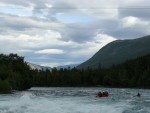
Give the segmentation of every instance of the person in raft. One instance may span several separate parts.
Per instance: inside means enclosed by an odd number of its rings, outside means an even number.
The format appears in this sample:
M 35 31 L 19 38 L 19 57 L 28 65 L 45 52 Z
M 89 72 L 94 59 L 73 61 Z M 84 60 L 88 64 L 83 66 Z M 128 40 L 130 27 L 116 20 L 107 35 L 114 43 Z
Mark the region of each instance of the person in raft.
M 108 97 L 109 95 L 109 93 L 107 92 L 98 92 L 96 95 L 96 97 Z

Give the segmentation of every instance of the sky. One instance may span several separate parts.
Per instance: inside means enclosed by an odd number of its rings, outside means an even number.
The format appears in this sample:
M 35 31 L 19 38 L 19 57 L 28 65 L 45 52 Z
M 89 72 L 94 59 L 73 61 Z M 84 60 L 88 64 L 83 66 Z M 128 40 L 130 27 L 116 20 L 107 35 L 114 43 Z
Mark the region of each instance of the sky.
M 0 0 L 0 53 L 8 54 L 11 53 L 16 53 L 21 56 L 25 57 L 25 61 L 40 65 L 53 67 L 58 66 L 73 64 L 79 64 L 85 61 L 91 57 L 101 48 L 112 41 L 120 39 L 131 39 L 140 37 L 150 35 L 150 0 Z

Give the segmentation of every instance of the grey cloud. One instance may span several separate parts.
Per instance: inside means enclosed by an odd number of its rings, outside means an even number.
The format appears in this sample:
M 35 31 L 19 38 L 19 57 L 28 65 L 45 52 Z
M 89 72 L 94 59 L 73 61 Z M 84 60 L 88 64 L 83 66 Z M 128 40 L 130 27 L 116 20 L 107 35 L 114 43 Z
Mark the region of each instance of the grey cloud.
M 0 3 L 2 3 L 6 5 L 6 6 L 9 5 L 15 5 L 27 7 L 30 6 L 30 2 L 27 0 L 23 1 L 19 0 L 0 0 Z
M 26 60 L 31 62 L 39 64 L 44 63 L 42 64 L 46 63 L 50 63 L 49 64 L 56 62 L 54 63 L 63 64 L 65 62 L 71 62 L 78 63 L 79 61 L 79 59 L 77 58 L 72 58 L 68 55 L 63 54 L 59 55 L 39 55 L 35 54 L 29 55 L 30 54 L 25 54 L 26 58 Z
M 150 8 L 130 8 L 132 9 L 128 8 L 130 9 L 120 9 L 119 12 L 120 17 L 134 16 L 135 17 L 142 18 L 148 20 L 149 20 L 150 16 L 149 17 L 150 13 Z
M 76 26 L 71 26 L 73 27 L 66 27 L 66 29 L 61 32 L 62 36 L 64 36 L 64 40 L 67 40 L 65 41 L 70 40 L 80 43 L 82 43 L 82 42 L 91 40 L 93 38 L 95 29 L 85 28 L 84 26 L 80 27 Z
M 81 22 L 66 24 L 66 25 L 65 29 L 59 29 L 59 31 L 62 35 L 63 36 L 63 40 L 72 40 L 76 42 L 81 43 L 93 40 L 93 37 L 97 36 L 96 35 L 96 33 L 100 33 L 100 34 L 102 33 L 111 35 L 112 34 L 108 34 L 113 30 L 118 29 L 119 25 L 119 24 L 118 20 L 106 19 L 102 20 L 98 20 L 90 22 L 85 22 L 81 23 Z M 115 35 L 112 35 L 113 36 L 115 37 Z
M 48 1 L 44 3 L 39 3 L 42 1 L 38 0 L 38 2 L 35 2 L 35 4 L 33 12 L 36 14 L 36 13 L 39 14 L 43 13 L 44 14 L 45 12 L 45 15 L 42 16 L 44 16 L 48 19 L 50 19 L 54 21 L 57 21 L 56 16 L 57 14 L 64 13 L 73 13 L 74 9 L 76 11 L 78 10 L 74 5 L 67 2 L 62 1 L 56 2 L 57 1 L 52 1 L 48 2 Z M 52 6 L 53 7 L 48 7 L 47 4 Z
M 39 29 L 46 30 L 52 30 L 52 29 L 54 30 L 60 27 L 61 26 L 62 28 L 62 24 L 60 23 L 61 24 L 48 20 L 49 21 L 45 20 L 32 17 L 20 17 L 22 16 L 3 14 L 1 12 L 0 21 L 1 19 L 0 24 L 1 28 L 0 29 L 1 33 L 3 30 L 3 33 L 8 31 L 11 30 L 18 32 L 18 31 L 20 32 L 21 30 L 23 34 L 23 32 L 26 33 L 26 31 L 29 31 L 30 34 L 30 30 L 33 29 L 37 29 L 41 30 Z
M 140 5 L 146 6 L 146 2 L 144 5 L 136 0 L 127 0 L 122 3 L 122 0 L 118 1 L 119 0 L 111 0 L 111 2 L 106 1 L 102 0 L 95 0 L 91 1 L 85 0 L 72 0 L 68 1 L 62 0 L 33 0 L 29 1 L 9 0 L 0 0 L 0 2 L 6 5 L 9 4 L 16 6 L 20 6 L 27 7 L 33 5 L 33 15 L 26 17 L 17 15 L 1 14 L 0 19 L 0 27 L 1 25 L 0 31 L 1 35 L 7 34 L 11 36 L 15 34 L 11 31 L 17 32 L 17 35 L 23 34 L 27 35 L 34 40 L 39 36 L 42 43 L 36 42 L 36 47 L 21 48 L 22 45 L 12 42 L 7 41 L 7 40 L 0 42 L 1 48 L 0 52 L 8 51 L 16 52 L 20 49 L 28 49 L 32 51 L 26 52 L 21 52 L 18 54 L 25 56 L 26 60 L 31 62 L 40 64 L 50 62 L 48 63 L 55 62 L 61 64 L 65 62 L 74 62 L 78 63 L 79 62 L 84 61 L 91 56 L 82 56 L 78 55 L 74 56 L 69 55 L 71 51 L 77 52 L 75 51 L 87 49 L 89 45 L 83 45 L 87 42 L 91 42 L 94 40 L 96 40 L 95 37 L 98 33 L 103 33 L 116 38 L 120 39 L 142 37 L 140 36 L 148 35 L 149 31 L 149 26 L 136 26 L 129 28 L 123 28 L 120 23 L 124 17 L 133 16 L 140 18 L 143 21 L 149 21 L 150 10 L 149 8 L 145 9 L 138 9 L 126 8 L 137 2 L 134 6 Z M 88 17 L 93 19 L 92 21 L 82 22 L 73 22 L 69 23 L 58 20 L 57 15 L 74 16 L 79 17 L 83 16 Z M 53 48 L 58 49 L 62 49 L 67 53 L 59 55 L 44 55 L 34 54 L 34 50 L 35 51 L 42 49 L 51 49 Z M 58 32 L 61 36 L 61 38 L 56 40 L 58 41 L 53 44 L 48 42 L 54 42 L 54 38 L 49 38 L 51 34 L 50 34 L 44 39 L 44 35 L 47 33 L 47 29 L 54 32 Z M 76 47 L 72 47 L 74 42 L 77 44 Z M 53 6 L 51 8 L 46 5 L 48 4 Z M 72 40 L 71 44 L 67 43 Z M 93 43 L 89 46 L 94 46 Z M 41 39 L 43 39 L 47 41 L 45 42 Z M 59 45 L 58 43 L 65 43 Z M 142 1 L 148 1 L 146 0 L 139 0 Z M 112 19 L 110 17 L 112 13 Z M 124 9 L 120 7 L 125 7 Z M 125 3 L 125 5 L 122 4 Z
M 150 6 L 149 8 L 150 1 L 148 0 L 137 0 L 139 1 L 135 0 L 130 0 L 132 1 L 126 1 L 125 5 L 121 4 L 123 5 L 119 7 L 119 16 L 120 18 L 128 16 L 133 16 L 144 19 L 148 19 L 149 21 L 150 10 Z
M 134 28 L 136 29 L 130 28 L 127 28 L 123 29 L 118 29 L 110 31 L 107 33 L 110 34 L 112 36 L 113 36 L 119 39 L 124 39 L 137 38 L 148 35 L 150 34 L 148 33 L 143 32 L 144 28 L 142 31 L 142 29 L 138 29 Z
M 26 28 L 28 28 L 32 26 L 28 24 L 30 22 L 27 22 L 28 20 L 22 18 L 22 19 L 18 16 L 9 15 L 3 14 L 1 12 L 0 16 L 1 14 L 0 18 L 1 22 L 0 20 L 0 24 L 2 27 L 3 30 L 4 28 L 7 29 L 22 30 Z
M 109 23 L 111 23 L 111 22 L 103 20 L 98 21 L 91 23 L 93 22 L 79 23 L 69 23 L 63 24 L 63 23 L 58 21 L 55 16 L 56 15 L 59 13 L 67 13 L 69 17 L 69 14 L 81 15 L 84 12 L 82 12 L 73 4 L 66 2 L 65 2 L 62 0 L 61 1 L 61 2 L 56 1 L 51 3 L 53 7 L 52 8 L 48 8 L 47 13 L 49 14 L 45 17 L 50 21 L 56 22 L 59 24 L 63 25 L 63 27 L 58 27 L 52 26 L 46 29 L 52 29 L 57 31 L 61 33 L 63 39 L 61 39 L 65 41 L 72 40 L 77 42 L 81 42 L 81 43 L 85 41 L 92 40 L 92 39 L 95 35 L 98 29 L 107 29 L 106 26 L 109 28 L 109 27 L 113 25 L 107 26 L 108 22 Z M 2 19 L 4 21 L 5 25 L 2 25 L 8 28 L 10 28 L 18 30 L 24 30 L 34 28 L 38 29 L 36 28 L 40 27 L 38 24 L 36 25 L 32 23 L 30 23 L 29 18 L 27 18 L 23 17 L 23 21 L 21 17 L 16 17 L 19 20 L 16 20 L 15 17 L 12 17 L 12 19 L 7 20 L 6 18 Z M 39 14 L 40 13 L 43 8 L 47 9 L 46 4 L 43 2 L 42 4 L 41 0 L 37 0 L 39 1 L 33 1 L 34 5 L 35 3 L 35 7 L 34 11 L 37 12 L 40 10 Z M 39 20 L 36 22 L 41 22 L 42 20 L 43 19 Z M 30 17 L 30 20 L 34 20 L 34 19 Z M 11 21 L 15 19 L 16 21 Z M 51 2 L 47 2 L 45 3 L 49 3 Z M 88 13 L 87 11 L 86 13 Z

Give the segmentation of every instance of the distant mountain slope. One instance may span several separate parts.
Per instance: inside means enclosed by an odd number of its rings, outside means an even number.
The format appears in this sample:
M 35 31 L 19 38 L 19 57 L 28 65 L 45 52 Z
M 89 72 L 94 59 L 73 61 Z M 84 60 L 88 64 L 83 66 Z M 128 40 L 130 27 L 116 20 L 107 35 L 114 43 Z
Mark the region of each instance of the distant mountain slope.
M 55 68 L 59 70 L 62 69 L 66 69 L 70 68 L 71 69 L 79 65 L 80 64 L 70 64 L 70 65 L 58 66 Z
M 34 69 L 40 70 L 44 70 L 44 71 L 48 69 L 49 70 L 51 70 L 51 68 L 49 67 L 42 66 L 31 63 L 27 62 L 27 63 L 30 67 L 31 69 L 36 70 Z
M 114 64 L 118 64 L 123 62 L 129 59 L 131 59 L 148 54 L 150 53 L 150 36 L 146 36 L 141 38 L 136 39 L 124 40 L 117 40 L 110 43 L 105 46 L 101 49 L 91 58 L 78 66 L 78 68 L 86 68 L 88 67 L 93 68 L 97 68 L 100 64 L 103 67 L 109 67 L 113 65 Z

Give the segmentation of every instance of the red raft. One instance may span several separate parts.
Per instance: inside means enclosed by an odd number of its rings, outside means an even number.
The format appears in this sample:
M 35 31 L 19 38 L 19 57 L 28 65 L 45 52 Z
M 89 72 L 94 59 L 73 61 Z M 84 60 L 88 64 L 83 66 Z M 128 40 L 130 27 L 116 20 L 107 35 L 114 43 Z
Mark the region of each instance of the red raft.
M 105 97 L 109 97 L 109 93 L 107 92 L 98 92 L 96 95 L 97 98 Z

